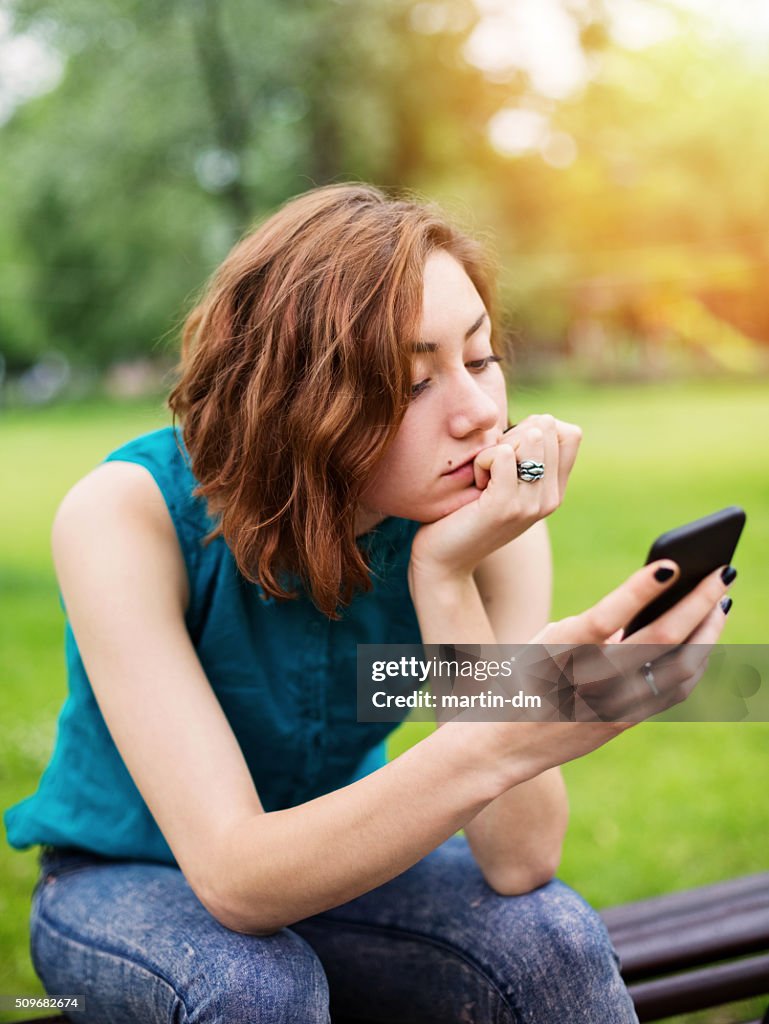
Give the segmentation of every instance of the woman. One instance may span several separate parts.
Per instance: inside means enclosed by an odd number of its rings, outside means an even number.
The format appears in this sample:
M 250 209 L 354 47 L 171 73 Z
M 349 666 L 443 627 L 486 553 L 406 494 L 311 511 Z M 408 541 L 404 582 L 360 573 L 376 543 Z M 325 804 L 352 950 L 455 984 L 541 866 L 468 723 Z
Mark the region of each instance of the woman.
M 471 643 L 621 644 L 622 625 L 677 577 L 673 562 L 647 565 L 585 613 L 548 625 L 550 574 L 544 518 L 560 505 L 581 437 L 578 428 L 543 414 L 509 428 L 490 273 L 479 248 L 432 209 L 358 185 L 336 185 L 296 197 L 233 249 L 186 323 L 179 379 L 168 401 L 184 430 L 168 427 L 129 441 L 75 485 L 60 505 L 52 532 L 53 552 L 65 613 L 70 692 L 60 717 L 56 748 L 36 794 L 6 812 L 10 843 L 20 848 L 44 845 L 30 924 L 33 962 L 48 993 L 85 994 L 84 1022 L 246 1022 L 351 1020 L 396 1021 L 624 1022 L 637 1020 L 601 918 L 555 876 L 568 807 L 558 765 L 600 746 L 654 710 L 641 699 L 623 721 L 451 723 L 385 765 L 382 744 L 392 724 L 357 722 L 354 678 L 357 643 Z M 715 642 L 722 628 L 725 585 L 718 572 L 634 639 L 640 643 Z M 684 698 L 701 674 L 681 659 L 656 680 L 668 704 Z

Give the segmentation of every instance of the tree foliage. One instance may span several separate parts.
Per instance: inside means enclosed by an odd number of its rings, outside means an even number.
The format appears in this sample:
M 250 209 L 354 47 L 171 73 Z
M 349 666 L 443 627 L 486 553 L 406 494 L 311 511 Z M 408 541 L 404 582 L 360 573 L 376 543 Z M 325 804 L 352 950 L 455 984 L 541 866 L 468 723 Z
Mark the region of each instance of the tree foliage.
M 11 370 L 23 368 L 51 349 L 75 362 L 97 366 L 174 346 L 177 324 L 207 276 L 247 227 L 291 195 L 333 180 L 363 180 L 436 197 L 481 234 L 491 235 L 502 264 L 504 293 L 524 346 L 568 350 L 588 320 L 608 333 L 663 337 L 683 333 L 671 311 L 693 301 L 749 338 L 769 339 L 769 324 L 763 301 L 769 261 L 766 227 L 769 135 L 764 129 L 767 64 L 749 60 L 737 44 L 700 33 L 690 21 L 655 45 L 624 49 L 613 37 L 605 0 L 564 4 L 592 69 L 582 88 L 557 100 L 539 94 L 530 74 L 517 66 L 485 74 L 467 59 L 467 44 L 482 15 L 472 0 L 251 0 L 191 0 L 184 4 L 150 4 L 145 0 L 15 0 L 11 8 L 15 32 L 37 32 L 60 58 L 64 69 L 58 87 L 23 104 L 0 129 L 0 352 Z M 491 144 L 489 126 L 497 113 L 523 108 L 542 120 L 544 141 L 507 156 Z
M 183 311 L 194 292 L 239 235 L 257 218 L 293 194 L 332 180 L 361 179 L 397 187 L 430 177 L 436 133 L 458 150 L 483 132 L 473 107 L 462 113 L 456 101 L 463 91 L 483 93 L 481 74 L 459 60 L 460 48 L 475 16 L 466 0 L 454 0 L 454 28 L 429 37 L 409 30 L 410 5 L 400 0 L 383 5 L 369 0 L 297 3 L 198 0 L 184 5 L 30 2 L 15 7 L 17 30 L 42 25 L 66 64 L 59 88 L 23 106 L 1 132 L 3 157 L 0 166 L 5 293 L 0 318 L 0 345 L 12 367 L 53 346 L 77 361 L 101 363 L 151 350 Z

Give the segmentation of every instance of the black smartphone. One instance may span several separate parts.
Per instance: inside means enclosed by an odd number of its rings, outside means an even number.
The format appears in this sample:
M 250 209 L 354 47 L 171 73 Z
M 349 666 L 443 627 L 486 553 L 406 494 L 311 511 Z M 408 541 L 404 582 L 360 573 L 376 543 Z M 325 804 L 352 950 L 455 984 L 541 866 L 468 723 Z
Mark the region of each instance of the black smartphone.
M 680 575 L 676 583 L 640 611 L 625 629 L 623 639 L 652 622 L 683 598 L 707 575 L 722 565 L 730 565 L 746 519 L 745 510 L 736 506 L 731 506 L 663 534 L 654 541 L 645 564 L 666 558 L 676 562 L 680 568 Z

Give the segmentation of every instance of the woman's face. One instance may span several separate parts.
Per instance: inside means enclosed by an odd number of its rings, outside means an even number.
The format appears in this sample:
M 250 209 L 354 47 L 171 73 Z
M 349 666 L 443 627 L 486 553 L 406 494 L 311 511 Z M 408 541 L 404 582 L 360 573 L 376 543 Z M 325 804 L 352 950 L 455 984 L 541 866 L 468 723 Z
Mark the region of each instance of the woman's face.
M 414 396 L 396 436 L 364 492 L 359 506 L 357 532 L 364 532 L 389 515 L 430 523 L 477 499 L 480 493 L 473 483 L 472 460 L 479 451 L 497 443 L 508 422 L 505 381 L 490 344 L 490 321 L 480 296 L 461 264 L 444 250 L 436 250 L 425 263 L 423 307 L 419 342 L 434 350 L 415 355 L 413 376 Z M 451 475 L 445 475 L 469 460 L 471 465 Z

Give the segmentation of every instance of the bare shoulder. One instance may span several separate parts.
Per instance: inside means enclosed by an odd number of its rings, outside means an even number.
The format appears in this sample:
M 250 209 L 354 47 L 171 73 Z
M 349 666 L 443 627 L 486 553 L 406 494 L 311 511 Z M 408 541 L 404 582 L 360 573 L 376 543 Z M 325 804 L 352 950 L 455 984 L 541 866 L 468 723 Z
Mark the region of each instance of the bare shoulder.
M 151 559 L 157 571 L 162 571 L 166 581 L 170 581 L 184 611 L 189 604 L 189 582 L 186 568 L 172 519 L 161 491 L 151 472 L 137 463 L 111 461 L 101 463 L 73 485 L 61 500 L 53 520 L 51 542 L 55 561 L 84 542 L 98 546 L 119 542 L 121 548 L 135 554 L 137 559 Z
M 94 507 L 116 515 L 123 511 L 151 526 L 162 527 L 166 524 L 173 533 L 173 527 L 164 499 L 156 482 L 150 471 L 142 465 L 125 461 L 111 461 L 100 464 L 76 482 L 65 495 L 56 514 L 73 509 L 87 510 Z

